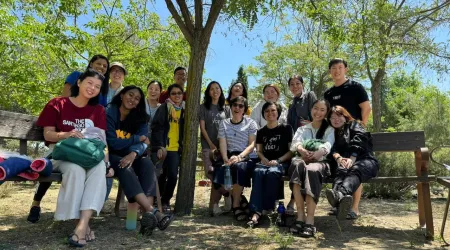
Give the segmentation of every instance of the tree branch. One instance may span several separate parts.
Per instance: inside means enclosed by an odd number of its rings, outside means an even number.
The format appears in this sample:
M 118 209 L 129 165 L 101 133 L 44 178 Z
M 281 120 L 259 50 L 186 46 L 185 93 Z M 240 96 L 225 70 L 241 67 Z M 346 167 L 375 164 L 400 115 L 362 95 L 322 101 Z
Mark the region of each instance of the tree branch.
M 202 30 L 203 26 L 203 7 L 202 0 L 195 0 L 195 29 L 198 30 Z
M 220 13 L 223 8 L 225 4 L 226 0 L 216 0 L 212 2 L 212 5 L 209 12 L 208 18 L 206 22 L 205 26 L 201 35 L 201 39 L 206 41 L 209 43 L 210 38 L 212 31 Z
M 188 29 L 188 28 L 181 18 L 171 0 L 165 0 L 167 7 L 172 16 L 183 34 L 185 38 L 192 47 L 193 44 L 193 29 L 192 31 Z
M 421 21 L 429 17 L 441 9 L 445 7 L 450 4 L 450 0 L 447 0 L 442 4 L 430 9 L 418 12 L 417 14 L 421 14 L 424 13 L 429 12 L 429 13 L 423 16 L 418 16 L 415 22 L 405 29 L 402 35 L 403 36 L 404 36 Z
M 191 18 L 192 15 L 191 14 L 185 0 L 176 0 L 177 4 L 179 5 L 182 16 L 187 27 L 191 32 L 193 35 L 194 31 L 194 27 L 193 22 Z

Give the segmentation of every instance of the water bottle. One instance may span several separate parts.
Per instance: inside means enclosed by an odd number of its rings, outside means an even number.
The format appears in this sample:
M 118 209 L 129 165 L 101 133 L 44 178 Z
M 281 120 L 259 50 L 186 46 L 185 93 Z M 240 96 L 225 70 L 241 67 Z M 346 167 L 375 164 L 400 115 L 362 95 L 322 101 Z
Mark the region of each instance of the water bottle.
M 280 201 L 278 205 L 277 212 L 278 212 L 277 223 L 278 226 L 283 227 L 286 225 L 286 209 L 283 201 Z
M 232 188 L 232 180 L 231 175 L 230 166 L 226 165 L 224 165 L 225 169 L 224 174 L 224 186 L 225 190 L 231 190 Z

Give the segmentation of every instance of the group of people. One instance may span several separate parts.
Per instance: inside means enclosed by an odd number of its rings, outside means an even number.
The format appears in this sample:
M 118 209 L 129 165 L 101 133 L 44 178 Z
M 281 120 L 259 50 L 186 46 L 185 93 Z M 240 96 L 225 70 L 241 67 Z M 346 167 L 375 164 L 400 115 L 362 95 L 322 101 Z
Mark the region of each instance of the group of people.
M 327 178 L 334 178 L 332 189 L 326 191 L 327 198 L 332 208 L 330 213 L 341 219 L 356 219 L 359 215 L 359 202 L 362 190 L 362 183 L 376 176 L 379 165 L 373 154 L 371 136 L 365 129 L 371 110 L 367 93 L 362 85 L 346 77 L 348 63 L 342 59 L 332 59 L 329 64 L 329 72 L 334 82 L 333 86 L 326 91 L 323 98 L 318 99 L 312 91 L 306 91 L 302 76 L 293 76 L 286 82 L 293 96 L 293 103 L 287 108 L 279 102 L 280 91 L 277 85 L 271 84 L 265 85 L 263 89 L 263 98 L 251 111 L 247 101 L 245 86 L 238 82 L 231 85 L 228 98 L 226 100 L 219 83 L 211 81 L 204 94 L 204 101 L 200 109 L 200 121 L 202 149 L 202 158 L 206 174 L 213 184 L 211 191 L 210 208 L 212 215 L 218 215 L 224 211 L 218 206 L 222 195 L 225 200 L 224 210 L 231 210 L 238 221 L 246 221 L 250 228 L 258 225 L 262 216 L 273 211 L 277 200 L 284 198 L 282 177 L 288 175 L 292 198 L 287 206 L 287 213 L 295 215 L 294 205 L 297 209 L 296 222 L 289 228 L 292 233 L 305 237 L 313 237 L 316 231 L 314 224 L 314 213 L 319 199 L 323 181 Z M 245 187 L 251 187 L 250 201 L 242 194 Z
M 226 99 L 220 83 L 213 81 L 208 84 L 199 112 L 201 136 L 202 158 L 205 168 L 205 173 L 212 182 L 210 205 L 213 215 L 222 213 L 218 203 L 225 196 L 225 210 L 232 210 L 236 219 L 253 227 L 258 225 L 263 212 L 273 210 L 276 200 L 284 198 L 281 176 L 290 175 L 291 199 L 287 207 L 288 213 L 294 213 L 294 203 L 297 208 L 297 220 L 291 228 L 292 232 L 306 237 L 313 236 L 316 230 L 314 224 L 314 213 L 324 178 L 331 176 L 335 178 L 333 189 L 327 191 L 327 198 L 338 216 L 358 217 L 358 206 L 362 188 L 361 183 L 377 175 L 378 163 L 372 152 L 370 135 L 364 128 L 370 113 L 370 106 L 367 94 L 361 84 L 346 78 L 347 64 L 343 59 L 333 59 L 328 66 L 335 85 L 325 92 L 324 99 L 318 99 L 312 91 L 305 91 L 303 77 L 295 76 L 288 80 L 288 86 L 294 98 L 289 108 L 279 102 L 280 92 L 278 86 L 271 84 L 264 86 L 262 99 L 252 110 L 248 104 L 246 87 L 240 82 L 232 83 Z M 89 62 L 84 72 L 74 72 L 67 77 L 62 96 L 49 101 L 38 118 L 37 125 L 43 127 L 45 140 L 50 154 L 56 143 L 70 137 L 83 138 L 83 130 L 90 127 L 97 127 L 105 134 L 107 143 L 105 160 L 89 170 L 72 162 L 53 160 L 54 168 L 63 174 L 55 215 L 56 220 L 79 220 L 73 232 L 67 239 L 70 245 L 81 247 L 96 238 L 89 226 L 89 220 L 95 212 L 99 214 L 112 186 L 112 177 L 118 177 L 129 203 L 139 203 L 142 213 L 140 234 L 150 235 L 155 228 L 166 229 L 173 220 L 170 204 L 177 182 L 182 149 L 186 93 L 184 87 L 187 77 L 187 70 L 181 66 L 174 70 L 174 83 L 164 92 L 161 82 L 151 81 L 147 86 L 147 95 L 137 86 L 122 86 L 127 72 L 123 64 L 116 62 L 110 64 L 107 58 L 97 54 Z M 40 183 L 36 191 L 27 221 L 38 222 L 40 215 L 40 203 L 51 183 Z M 154 207 L 154 201 L 158 187 L 161 194 L 162 208 Z M 249 202 L 243 194 L 243 188 L 253 186 Z

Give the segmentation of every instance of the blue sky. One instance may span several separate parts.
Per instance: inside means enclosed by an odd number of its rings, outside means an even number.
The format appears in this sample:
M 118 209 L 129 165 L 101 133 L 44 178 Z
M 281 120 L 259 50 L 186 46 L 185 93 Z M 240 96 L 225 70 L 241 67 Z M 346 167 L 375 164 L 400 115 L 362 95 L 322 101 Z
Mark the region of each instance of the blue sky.
M 249 66 L 257 63 L 254 58 L 260 54 L 263 50 L 264 43 L 269 40 L 275 40 L 277 35 L 273 30 L 273 25 L 260 22 L 256 28 L 246 35 L 254 39 L 247 39 L 243 37 L 242 33 L 238 32 L 228 32 L 228 23 L 222 23 L 218 22 L 215 27 L 211 39 L 205 66 L 206 71 L 204 78 L 218 81 L 227 90 L 232 80 L 236 78 L 237 71 L 240 65 Z M 440 75 L 433 71 L 425 69 L 420 69 L 421 74 L 424 76 L 424 82 L 435 85 L 445 91 L 450 91 L 450 74 Z M 160 16 L 161 20 L 166 20 L 170 15 L 164 1 L 155 1 L 155 4 L 149 6 L 151 10 L 155 11 Z M 437 32 L 436 41 L 448 41 L 450 36 L 450 28 L 445 28 Z M 257 80 L 253 77 L 248 77 L 250 87 L 257 85 Z M 409 71 L 415 70 L 412 66 L 405 69 Z

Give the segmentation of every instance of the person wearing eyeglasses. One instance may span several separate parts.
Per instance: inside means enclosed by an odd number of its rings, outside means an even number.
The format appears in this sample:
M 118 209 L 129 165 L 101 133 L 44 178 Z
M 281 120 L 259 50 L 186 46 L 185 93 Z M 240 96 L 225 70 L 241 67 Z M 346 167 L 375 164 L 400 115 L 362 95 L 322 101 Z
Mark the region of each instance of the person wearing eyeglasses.
M 161 200 L 164 212 L 170 212 L 170 201 L 173 195 L 177 182 L 178 170 L 180 163 L 182 149 L 184 118 L 184 114 L 183 87 L 177 84 L 173 84 L 168 87 L 169 98 L 159 107 L 154 116 L 151 127 L 151 141 L 152 151 L 157 153 L 158 160 L 163 159 L 165 154 L 166 156 L 162 168 L 162 173 L 159 177 L 158 181 L 161 194 Z
M 247 220 L 248 216 L 246 211 L 248 208 L 248 202 L 245 196 L 241 195 L 244 187 L 250 187 L 250 173 L 253 168 L 253 161 L 248 159 L 258 157 L 253 152 L 255 144 L 257 125 L 254 120 L 244 115 L 248 109 L 248 104 L 247 99 L 242 96 L 238 96 L 230 101 L 231 111 L 231 118 L 222 120 L 219 126 L 219 131 L 218 135 L 220 152 L 223 160 L 223 165 L 230 167 L 232 182 L 232 210 L 236 220 L 241 221 Z M 214 169 L 214 188 L 218 189 L 225 184 L 225 167 L 221 167 L 222 163 L 218 163 Z

